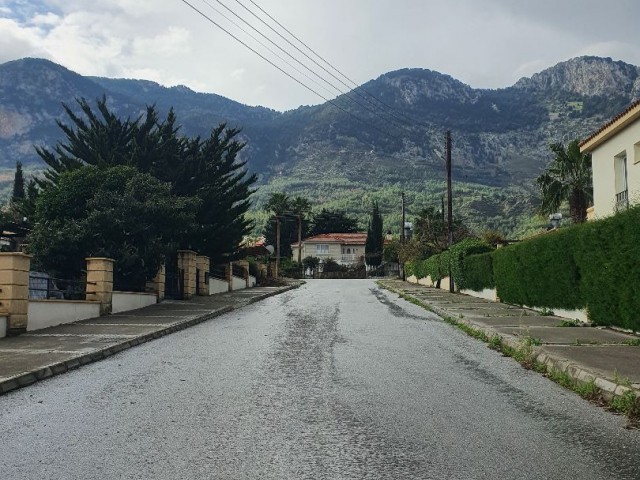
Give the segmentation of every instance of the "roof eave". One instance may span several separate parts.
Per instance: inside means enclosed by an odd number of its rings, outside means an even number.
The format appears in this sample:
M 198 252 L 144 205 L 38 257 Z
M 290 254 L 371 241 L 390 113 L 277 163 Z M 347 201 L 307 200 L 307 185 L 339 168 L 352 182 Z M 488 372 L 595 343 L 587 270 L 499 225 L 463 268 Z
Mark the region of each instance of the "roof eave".
M 626 128 L 640 118 L 640 102 L 637 102 L 633 107 L 613 121 L 580 143 L 580 151 L 583 153 L 591 153 L 602 144 Z

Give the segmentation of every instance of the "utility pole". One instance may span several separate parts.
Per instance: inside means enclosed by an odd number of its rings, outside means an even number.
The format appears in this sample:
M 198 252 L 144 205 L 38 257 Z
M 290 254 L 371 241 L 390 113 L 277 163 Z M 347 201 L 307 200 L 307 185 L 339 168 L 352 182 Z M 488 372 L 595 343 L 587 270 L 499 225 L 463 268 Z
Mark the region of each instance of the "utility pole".
M 401 194 L 402 207 L 401 205 L 401 218 L 402 216 L 401 225 L 401 235 L 400 233 L 401 243 L 404 244 L 405 242 L 405 204 L 406 206 L 405 198 L 405 194 L 403 191 Z
M 448 245 L 449 249 L 453 243 L 453 233 L 452 222 L 453 218 L 452 211 L 452 179 L 451 150 L 452 146 L 451 133 L 448 129 L 445 134 L 446 148 L 446 160 L 447 182 L 447 198 L 448 210 L 447 217 Z M 449 290 L 453 293 L 455 291 L 453 279 L 451 275 L 451 270 L 449 267 L 449 272 L 450 286 Z
M 405 242 L 405 204 L 406 206 L 405 194 L 403 191 L 401 194 L 401 200 L 402 204 L 401 209 L 401 230 L 400 237 L 401 249 Z M 401 277 L 403 281 L 406 280 L 405 270 L 404 267 L 404 263 L 402 263 L 401 268 Z

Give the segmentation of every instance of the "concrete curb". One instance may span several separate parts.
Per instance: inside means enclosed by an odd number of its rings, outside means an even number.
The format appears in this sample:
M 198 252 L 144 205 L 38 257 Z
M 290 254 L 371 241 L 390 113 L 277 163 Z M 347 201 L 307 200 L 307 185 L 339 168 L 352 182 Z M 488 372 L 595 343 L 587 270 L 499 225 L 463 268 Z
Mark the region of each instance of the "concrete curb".
M 602 392 L 603 396 L 608 400 L 632 390 L 640 399 L 640 388 L 630 387 L 616 383 L 613 379 L 605 378 L 599 373 L 590 370 L 563 357 L 544 351 L 544 345 L 533 348 L 534 360 L 543 364 L 548 368 L 566 374 L 579 384 L 587 383 L 593 381 Z M 462 323 L 481 331 L 490 336 L 499 336 L 506 345 L 512 348 L 517 348 L 521 346 L 521 342 L 515 337 L 499 333 L 489 327 L 479 325 L 464 319 L 458 319 L 444 309 L 432 305 L 416 297 L 379 282 L 380 287 L 397 294 L 409 297 L 421 304 L 424 308 L 441 317 L 457 323 Z
M 13 390 L 30 385 L 36 382 L 77 368 L 90 363 L 96 362 L 133 347 L 191 327 L 211 319 L 265 299 L 300 287 L 302 284 L 292 284 L 275 291 L 266 293 L 249 299 L 235 306 L 229 305 L 210 312 L 201 316 L 173 324 L 153 332 L 138 336 L 105 348 L 86 353 L 61 362 L 54 362 L 24 373 L 11 377 L 0 382 L 0 396 Z

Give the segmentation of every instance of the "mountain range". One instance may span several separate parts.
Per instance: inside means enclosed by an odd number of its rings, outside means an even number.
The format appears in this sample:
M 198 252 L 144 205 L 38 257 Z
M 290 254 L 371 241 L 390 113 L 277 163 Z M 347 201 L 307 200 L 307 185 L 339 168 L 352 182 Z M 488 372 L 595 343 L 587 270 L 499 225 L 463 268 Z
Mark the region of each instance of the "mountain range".
M 281 112 L 262 107 L 247 106 L 218 95 L 195 92 L 185 86 L 165 87 L 151 81 L 84 77 L 48 60 L 28 58 L 0 64 L 0 169 L 13 170 L 18 159 L 35 171 L 42 167 L 33 145 L 54 145 L 62 136 L 56 121 L 66 122 L 61 103 L 73 104 L 73 98 L 95 99 L 106 95 L 110 107 L 120 115 L 135 117 L 144 111 L 146 105 L 155 104 L 162 113 L 173 107 L 186 135 L 205 135 L 220 122 L 242 128 L 242 139 L 248 143 L 242 154 L 250 169 L 259 175 L 259 186 L 255 195 L 256 219 L 265 220 L 257 211 L 268 194 L 274 191 L 308 195 L 316 206 L 341 208 L 365 221 L 371 200 L 378 199 L 392 231 L 399 222 L 399 193 L 407 192 L 410 215 L 426 205 L 439 205 L 444 189 L 444 131 L 451 130 L 453 138 L 454 194 L 456 211 L 476 230 L 493 229 L 510 235 L 533 213 L 536 203 L 533 181 L 551 159 L 548 144 L 583 137 L 640 95 L 640 67 L 601 57 L 580 57 L 565 61 L 503 89 L 476 89 L 442 73 L 424 69 L 404 69 L 386 73 L 327 103 Z

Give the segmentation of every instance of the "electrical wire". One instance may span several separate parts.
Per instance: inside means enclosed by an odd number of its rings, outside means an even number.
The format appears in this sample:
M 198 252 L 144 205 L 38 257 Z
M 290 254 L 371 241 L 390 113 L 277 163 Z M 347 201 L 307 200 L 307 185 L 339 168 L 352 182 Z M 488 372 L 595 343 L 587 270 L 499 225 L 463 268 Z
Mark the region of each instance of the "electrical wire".
M 386 136 L 394 138 L 399 141 L 404 142 L 403 138 L 384 130 L 358 117 L 342 107 L 332 100 L 329 99 L 310 87 L 300 80 L 266 57 L 218 23 L 209 16 L 196 7 L 187 0 L 180 0 L 208 21 L 220 29 L 235 40 L 258 56 L 291 79 L 324 100 L 331 105 L 364 124 L 376 130 Z
M 345 96 L 344 98 L 349 100 L 361 108 L 375 114 L 366 104 L 363 104 L 354 99 L 351 92 L 343 90 L 330 81 L 325 78 L 275 42 L 262 32 L 219 0 L 214 0 L 235 17 L 248 26 L 254 31 L 294 61 L 334 89 L 336 91 Z M 325 86 L 320 84 L 306 74 L 301 71 L 261 42 L 243 28 L 219 10 L 210 4 L 208 0 L 201 0 L 215 11 L 238 28 L 248 35 L 274 55 L 306 78 L 310 80 L 325 91 L 329 91 Z M 396 124 L 396 128 L 404 129 L 406 125 Z M 258 17 L 255 17 L 263 23 L 265 22 Z M 254 16 L 256 15 L 249 10 L 247 10 Z M 247 8 L 242 3 L 243 8 Z M 336 95 L 332 91 L 331 95 Z
M 288 34 L 306 48 L 310 52 L 349 82 L 352 84 L 348 85 L 341 81 L 350 90 L 354 85 L 356 93 L 361 90 L 369 97 L 390 111 L 389 113 L 402 119 L 410 125 L 418 124 L 427 128 L 431 126 L 421 122 L 406 115 L 398 111 L 393 107 L 384 102 L 374 95 L 369 92 L 346 75 L 319 54 L 281 23 L 261 7 L 253 0 L 248 1 L 281 28 Z M 249 11 L 239 0 L 235 1 Z M 299 51 L 301 51 L 289 41 L 284 39 Z M 322 67 L 321 68 L 329 73 L 327 70 Z M 282 35 L 279 34 L 283 39 Z M 254 16 L 256 15 L 252 12 Z

